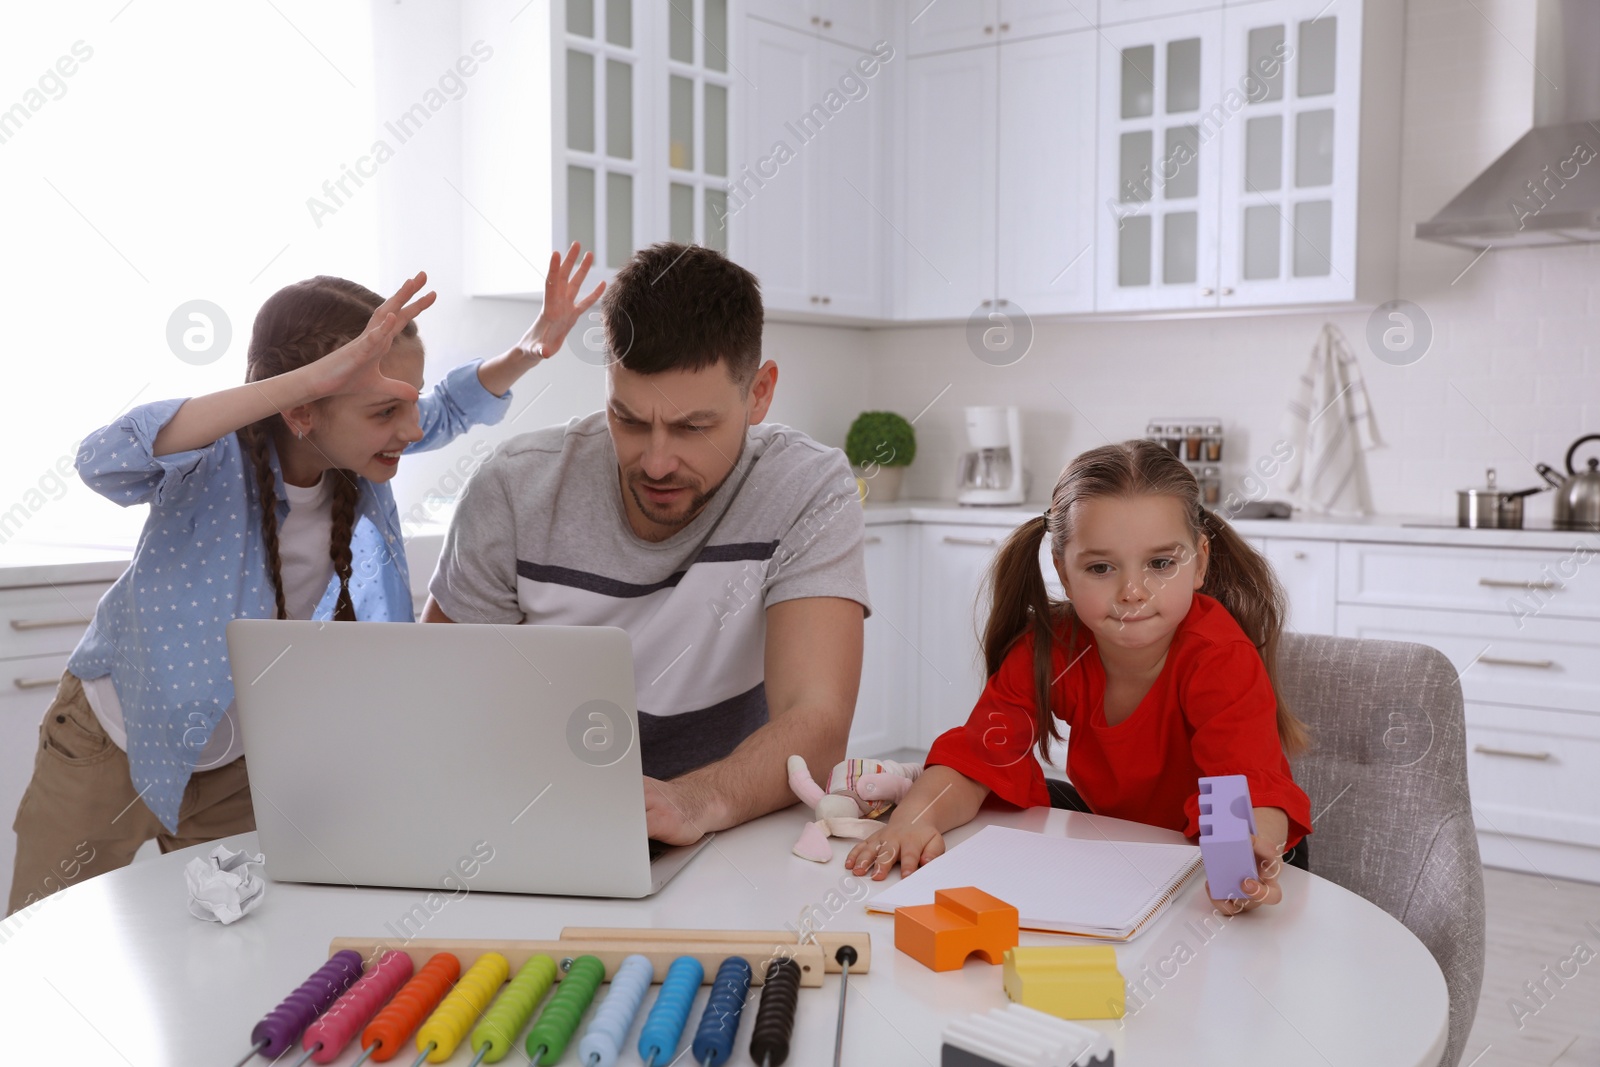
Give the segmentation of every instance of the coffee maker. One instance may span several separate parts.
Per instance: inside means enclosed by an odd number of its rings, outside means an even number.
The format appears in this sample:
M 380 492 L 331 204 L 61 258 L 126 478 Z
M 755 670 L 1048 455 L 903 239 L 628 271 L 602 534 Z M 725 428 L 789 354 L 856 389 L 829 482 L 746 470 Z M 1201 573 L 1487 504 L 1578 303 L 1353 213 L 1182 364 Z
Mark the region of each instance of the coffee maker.
M 1025 488 L 1020 415 L 1018 407 L 966 407 L 965 411 L 966 431 L 972 449 L 962 454 L 959 465 L 957 504 L 972 506 L 1021 505 L 1025 499 Z

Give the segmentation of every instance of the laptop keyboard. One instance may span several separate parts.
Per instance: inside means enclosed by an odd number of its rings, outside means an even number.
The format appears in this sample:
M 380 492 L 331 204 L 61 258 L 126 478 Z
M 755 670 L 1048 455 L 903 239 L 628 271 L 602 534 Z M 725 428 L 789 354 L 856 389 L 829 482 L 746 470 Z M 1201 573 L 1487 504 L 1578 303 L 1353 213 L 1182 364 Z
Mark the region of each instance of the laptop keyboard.
M 665 852 L 673 847 L 672 845 L 655 839 L 648 839 L 649 860 L 653 862 Z

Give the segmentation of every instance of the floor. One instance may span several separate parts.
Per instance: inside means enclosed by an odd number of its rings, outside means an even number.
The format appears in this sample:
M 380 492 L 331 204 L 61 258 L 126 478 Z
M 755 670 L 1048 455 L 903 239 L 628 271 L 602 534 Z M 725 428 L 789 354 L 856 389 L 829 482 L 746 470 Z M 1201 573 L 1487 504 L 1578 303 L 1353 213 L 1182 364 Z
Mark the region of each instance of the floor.
M 1487 918 L 1487 944 L 1485 976 L 1476 1019 L 1459 1067 L 1597 1067 L 1600 1063 L 1600 886 L 1486 867 L 1484 872 Z M 1523 984 L 1543 985 L 1537 1000 Z
M 1485 867 L 1487 934 L 1485 973 L 1477 1016 L 1458 1067 L 1600 1067 L 1600 885 Z M 901 749 L 886 757 L 905 762 L 918 761 L 926 754 L 921 750 Z M 1543 984 L 1537 999 L 1524 984 Z

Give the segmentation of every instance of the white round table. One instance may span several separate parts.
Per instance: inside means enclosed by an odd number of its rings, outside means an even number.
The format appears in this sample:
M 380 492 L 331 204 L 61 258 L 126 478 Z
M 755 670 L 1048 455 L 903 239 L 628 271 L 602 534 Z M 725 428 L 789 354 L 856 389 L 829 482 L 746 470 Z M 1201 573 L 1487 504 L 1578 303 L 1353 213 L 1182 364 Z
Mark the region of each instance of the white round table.
M 6 1062 L 33 1064 L 120 1064 L 147 1067 L 231 1065 L 247 1052 L 252 1027 L 327 958 L 329 940 L 339 936 L 396 937 L 397 924 L 427 897 L 427 891 L 271 883 L 260 908 L 231 926 L 197 920 L 187 912 L 183 865 L 212 845 L 172 853 L 73 886 L 11 919 L 0 931 L 0 1000 L 4 1008 Z M 1143 934 L 1116 948 L 1119 968 L 1130 985 L 1127 1018 L 1084 1023 L 1112 1035 L 1118 1067 L 1284 1064 L 1435 1067 L 1447 1040 L 1447 988 L 1432 955 L 1407 929 L 1376 906 L 1324 879 L 1290 868 L 1283 875 L 1286 903 L 1203 927 L 1212 910 L 1198 877 Z M 844 1057 L 846 1065 L 938 1065 L 943 1027 L 953 1018 L 1005 1004 L 1000 969 L 974 958 L 959 972 L 935 973 L 894 950 L 892 917 L 867 913 L 860 901 L 888 884 L 856 880 L 841 866 L 848 842 L 835 841 L 836 861 L 822 866 L 789 854 L 807 813 L 797 806 L 718 835 L 658 896 L 638 901 L 471 893 L 439 907 L 413 937 L 555 939 L 564 926 L 780 929 L 809 909 L 823 929 L 869 931 L 873 950 L 870 973 L 850 976 Z M 1180 835 L 1138 824 L 1057 810 L 1002 811 L 985 809 L 977 821 L 948 835 L 954 845 L 990 821 L 1045 833 L 1128 840 L 1177 841 Z M 802 989 L 789 1064 L 831 1065 L 839 980 L 830 974 L 821 989 Z M 747 1064 L 750 1021 L 744 1020 L 732 1064 Z M 1078 943 L 1078 939 L 1024 932 L 1023 944 Z M 638 1065 L 636 1020 L 621 1066 Z M 230 848 L 257 851 L 254 833 L 224 840 Z M 691 1037 L 709 987 L 703 987 L 684 1037 Z M 466 1042 L 449 1062 L 466 1065 L 471 1057 Z M 577 1063 L 576 1039 L 561 1062 Z M 411 1049 L 389 1063 L 410 1064 Z M 337 1062 L 355 1060 L 355 1043 Z

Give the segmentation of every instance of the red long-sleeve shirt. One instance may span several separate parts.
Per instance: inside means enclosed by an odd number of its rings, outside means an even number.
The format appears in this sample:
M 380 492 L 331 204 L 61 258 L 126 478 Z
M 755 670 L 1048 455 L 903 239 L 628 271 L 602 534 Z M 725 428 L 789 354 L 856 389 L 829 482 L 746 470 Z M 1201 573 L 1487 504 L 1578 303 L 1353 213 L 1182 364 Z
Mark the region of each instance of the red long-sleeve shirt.
M 1080 646 L 1070 663 L 1063 642 L 1053 645 L 1052 713 L 1070 728 L 1066 774 L 1094 813 L 1180 830 L 1189 837 L 1198 837 L 1198 777 L 1244 773 L 1254 807 L 1280 807 L 1288 816 L 1287 848 L 1311 832 L 1309 798 L 1294 781 L 1276 730 L 1276 701 L 1260 654 L 1229 612 L 1214 598 L 1199 593 L 1175 632 L 1160 674 L 1134 711 L 1118 725 L 1107 725 L 1103 702 L 1107 678 L 1091 632 L 1079 626 Z M 1050 805 L 1042 769 L 1032 749 L 1036 739 L 1032 636 L 1016 642 L 986 685 L 967 723 L 938 736 L 925 763 L 945 765 L 989 787 L 998 798 L 1022 807 Z

